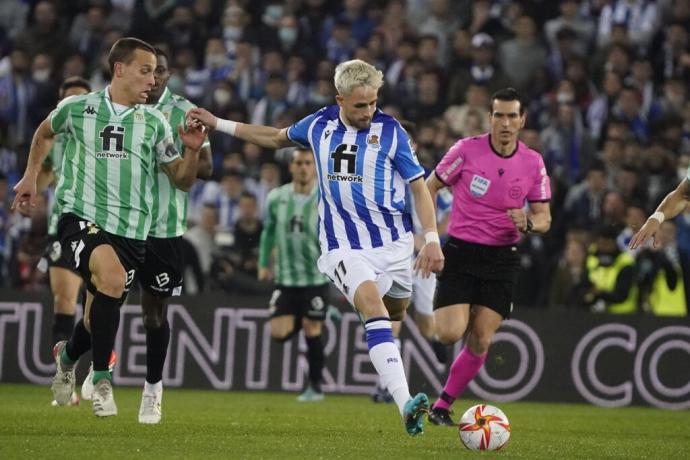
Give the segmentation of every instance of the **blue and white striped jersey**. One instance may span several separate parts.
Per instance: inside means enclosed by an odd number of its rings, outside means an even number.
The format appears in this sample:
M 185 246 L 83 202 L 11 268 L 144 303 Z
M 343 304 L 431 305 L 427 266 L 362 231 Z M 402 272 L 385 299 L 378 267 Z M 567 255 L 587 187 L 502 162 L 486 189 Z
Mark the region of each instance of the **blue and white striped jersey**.
M 323 108 L 289 127 L 287 132 L 289 139 L 314 150 L 319 183 L 319 232 L 322 253 L 340 248 L 351 249 L 366 249 L 380 247 L 398 239 L 404 234 L 412 230 L 412 219 L 405 205 L 406 183 L 424 176 L 424 171 L 413 152 L 408 135 L 396 119 L 378 110 L 374 115 L 369 129 L 361 130 L 345 125 L 339 118 L 339 106 L 334 105 Z

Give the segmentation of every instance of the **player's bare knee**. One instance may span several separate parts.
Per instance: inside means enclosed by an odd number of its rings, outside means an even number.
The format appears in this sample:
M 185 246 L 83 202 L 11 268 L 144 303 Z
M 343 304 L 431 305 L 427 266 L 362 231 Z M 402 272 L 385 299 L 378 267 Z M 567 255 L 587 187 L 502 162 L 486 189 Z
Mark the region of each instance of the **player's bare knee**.
M 456 343 L 462 339 L 462 333 L 445 328 L 436 328 L 436 334 L 439 341 L 443 344 L 448 345 L 452 345 Z
M 54 307 L 55 313 L 61 314 L 74 315 L 76 308 L 76 300 L 65 294 L 61 292 L 56 292 L 53 297 Z
M 94 279 L 97 289 L 100 292 L 111 297 L 117 298 L 121 298 L 124 292 L 126 281 L 126 273 L 120 266 L 119 270 L 106 271 L 105 273 L 99 273 Z
M 311 320 L 303 317 L 302 323 L 302 327 L 306 336 L 309 337 L 314 337 L 320 335 L 322 331 L 322 325 L 321 321 Z
M 473 354 L 478 355 L 482 354 L 487 352 L 490 346 L 493 337 L 493 333 L 486 332 L 478 328 L 474 328 L 468 338 L 467 344 Z

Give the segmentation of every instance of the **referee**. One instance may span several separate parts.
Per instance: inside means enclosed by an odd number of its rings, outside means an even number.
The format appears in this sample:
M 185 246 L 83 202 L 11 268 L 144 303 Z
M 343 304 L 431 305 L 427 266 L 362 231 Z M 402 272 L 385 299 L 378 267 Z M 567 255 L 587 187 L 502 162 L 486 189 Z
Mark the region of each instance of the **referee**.
M 508 87 L 492 95 L 490 111 L 490 133 L 460 140 L 448 151 L 427 181 L 434 202 L 439 191 L 446 186 L 452 189 L 453 201 L 448 228 L 449 238 L 443 249 L 447 263 L 439 277 L 434 312 L 437 335 L 442 342 L 453 345 L 467 333 L 464 347 L 451 365 L 445 387 L 428 416 L 433 424 L 454 425 L 449 415 L 449 408 L 479 371 L 484 363 L 491 341 L 502 320 L 510 317 L 513 307 L 512 301 L 520 264 L 516 245 L 523 233 L 545 233 L 550 228 L 551 218 L 549 204 L 551 195 L 549 179 L 541 155 L 517 140 L 526 118 L 524 104 L 516 90 Z

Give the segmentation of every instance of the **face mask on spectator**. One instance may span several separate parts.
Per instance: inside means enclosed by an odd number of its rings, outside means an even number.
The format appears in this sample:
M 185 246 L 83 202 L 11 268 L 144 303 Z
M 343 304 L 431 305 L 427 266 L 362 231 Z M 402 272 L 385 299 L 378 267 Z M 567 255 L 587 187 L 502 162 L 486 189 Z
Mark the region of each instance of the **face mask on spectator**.
M 557 95 L 556 99 L 559 104 L 569 104 L 573 102 L 574 102 L 574 97 L 571 93 L 565 92 L 558 92 Z
M 297 28 L 287 27 L 280 28 L 278 33 L 280 40 L 284 43 L 289 46 L 295 43 L 297 39 L 298 33 Z
M 39 69 L 41 70 L 36 70 L 32 73 L 32 77 L 34 81 L 41 83 L 43 83 L 49 80 L 50 76 L 50 69 Z
M 224 39 L 234 41 L 236 41 L 241 37 L 243 29 L 241 27 L 235 26 L 226 26 L 223 30 L 223 35 Z
M 231 93 L 225 89 L 219 88 L 214 91 L 213 95 L 213 99 L 216 104 L 220 106 L 223 106 L 229 103 L 231 99 Z
M 207 68 L 219 68 L 226 64 L 228 60 L 224 54 L 216 53 L 218 54 L 210 54 L 206 56 L 205 60 Z

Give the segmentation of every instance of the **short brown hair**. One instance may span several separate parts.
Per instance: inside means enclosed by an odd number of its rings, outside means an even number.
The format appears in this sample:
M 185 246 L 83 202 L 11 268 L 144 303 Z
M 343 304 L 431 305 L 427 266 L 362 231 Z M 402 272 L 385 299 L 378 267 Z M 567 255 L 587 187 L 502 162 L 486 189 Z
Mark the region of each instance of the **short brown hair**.
M 133 54 L 136 49 L 140 49 L 156 55 L 156 51 L 154 47 L 145 41 L 132 37 L 125 37 L 116 41 L 113 45 L 109 53 L 108 59 L 111 76 L 113 76 L 114 70 L 114 66 L 116 62 L 122 62 L 129 64 L 133 59 Z

